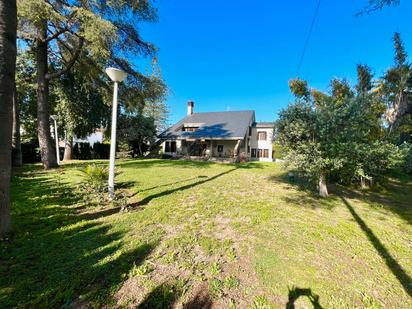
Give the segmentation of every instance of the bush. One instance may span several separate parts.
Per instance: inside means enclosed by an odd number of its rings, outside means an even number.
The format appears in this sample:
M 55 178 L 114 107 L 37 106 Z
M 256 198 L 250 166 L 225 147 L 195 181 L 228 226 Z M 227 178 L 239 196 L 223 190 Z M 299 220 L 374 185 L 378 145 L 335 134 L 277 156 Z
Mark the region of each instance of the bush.
M 32 140 L 28 142 L 26 142 L 21 144 L 22 157 L 23 163 L 31 163 L 40 162 L 41 160 L 40 154 L 39 145 L 37 140 Z
M 93 158 L 96 159 L 109 159 L 110 151 L 110 144 L 104 144 L 99 142 L 95 142 L 93 146 Z
M 87 142 L 88 143 L 79 142 L 81 143 L 76 143 L 73 148 L 73 158 L 76 159 L 84 160 L 88 160 L 92 159 L 92 156 L 90 144 Z
M 363 170 L 364 174 L 378 181 L 386 176 L 391 172 L 395 171 L 401 165 L 403 161 L 403 157 L 401 152 L 397 145 L 385 142 L 374 142 L 368 151 L 364 151 L 364 156 L 365 162 L 363 162 Z M 362 172 L 357 174 L 361 175 L 359 176 L 364 176 Z
M 173 156 L 168 154 L 161 154 L 161 159 L 169 159 L 173 158 Z
M 273 152 L 273 158 L 276 159 L 284 159 L 285 156 L 287 151 L 285 147 L 278 144 L 273 144 L 273 148 L 272 146 Z
M 85 201 L 92 204 L 102 205 L 105 204 L 108 189 L 107 188 L 107 181 L 109 174 L 107 166 L 100 166 L 95 164 L 91 164 L 86 166 L 82 171 L 82 180 L 78 187 L 79 191 L 83 196 Z
M 126 209 L 127 203 L 128 198 L 124 191 L 120 190 L 116 192 L 114 201 L 109 201 L 108 196 L 108 187 L 107 182 L 109 174 L 107 166 L 104 166 L 95 164 L 91 164 L 86 166 L 82 171 L 82 181 L 79 183 L 78 188 L 79 193 L 83 196 L 84 201 L 89 205 L 96 206 L 106 206 L 110 204 L 113 206 L 118 207 L 122 210 Z
M 408 143 L 403 143 L 400 147 L 403 156 L 403 160 L 401 168 L 403 172 L 407 174 L 412 175 L 412 144 Z
M 241 152 L 239 157 L 239 161 L 242 162 L 247 162 L 249 161 L 249 157 L 248 156 L 245 152 Z

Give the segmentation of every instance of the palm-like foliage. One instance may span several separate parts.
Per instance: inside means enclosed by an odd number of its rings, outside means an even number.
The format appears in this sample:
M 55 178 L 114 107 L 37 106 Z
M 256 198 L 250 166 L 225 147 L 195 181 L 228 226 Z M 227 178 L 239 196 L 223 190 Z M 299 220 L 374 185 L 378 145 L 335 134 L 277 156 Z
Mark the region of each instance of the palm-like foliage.
M 383 99 L 387 105 L 388 109 L 385 116 L 391 130 L 396 127 L 401 119 L 405 114 L 412 113 L 412 73 L 411 64 L 407 62 L 407 54 L 405 50 L 399 33 L 395 33 L 394 37 L 395 57 L 395 66 L 389 69 L 382 78 L 380 89 L 379 89 Z

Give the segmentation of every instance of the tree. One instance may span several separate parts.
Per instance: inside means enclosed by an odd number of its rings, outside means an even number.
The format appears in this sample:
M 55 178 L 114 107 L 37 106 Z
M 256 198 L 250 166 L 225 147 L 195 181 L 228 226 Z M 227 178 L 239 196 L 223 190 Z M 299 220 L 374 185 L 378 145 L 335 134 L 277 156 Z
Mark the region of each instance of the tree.
M 159 133 L 167 129 L 168 125 L 169 110 L 165 99 L 167 93 L 167 89 L 164 85 L 157 83 L 152 83 L 152 95 L 148 96 L 145 103 L 143 111 L 144 116 L 153 119 L 156 128 L 156 132 Z M 152 74 L 151 76 L 153 80 L 162 80 L 161 72 L 155 57 L 152 62 Z
M 290 81 L 291 91 L 296 95 L 296 102 L 280 112 L 276 128 L 277 137 L 281 144 L 287 147 L 288 151 L 286 158 L 288 164 L 300 171 L 303 175 L 318 183 L 320 196 L 328 196 L 327 181 L 334 180 L 344 183 L 359 182 L 363 183 L 364 179 L 373 177 L 377 178 L 384 174 L 396 161 L 397 150 L 395 146 L 379 139 L 382 134 L 375 133 L 383 131 L 381 118 L 382 114 L 377 114 L 372 93 L 367 91 L 355 96 L 354 92 L 346 81 L 335 79 L 331 82 L 331 95 L 308 89 L 306 81 L 296 80 Z M 358 90 L 365 83 L 362 69 L 359 78 Z
M 12 165 L 16 167 L 22 166 L 22 152 L 21 145 L 20 122 L 20 110 L 16 85 L 14 86 L 13 99 L 13 114 L 12 137 Z
M 371 90 L 373 87 L 373 80 L 372 82 L 373 76 L 372 71 L 370 67 L 366 65 L 362 64 L 358 64 L 357 67 L 357 71 L 358 81 L 356 86 L 355 87 L 356 91 L 359 96 L 363 95 L 367 95 Z
M 129 148 L 133 151 L 133 156 L 136 155 L 141 156 L 153 146 L 155 142 L 156 134 L 156 128 L 155 123 L 153 118 L 144 116 L 142 112 L 138 113 L 127 113 L 120 115 L 118 123 L 118 137 L 119 143 L 123 143 L 127 144 Z
M 19 107 L 20 125 L 22 133 L 21 139 L 23 143 L 35 140 L 37 140 L 37 107 L 36 96 L 35 73 L 35 61 L 33 52 L 29 49 L 25 50 L 18 50 L 16 62 L 16 87 L 17 99 Z M 20 128 L 18 129 L 16 124 L 15 129 L 20 131 Z
M 19 0 L 19 20 L 20 38 L 25 41 L 26 45 L 35 50 L 36 58 L 37 92 L 37 111 L 38 135 L 43 165 L 46 169 L 57 166 L 51 138 L 49 118 L 50 114 L 49 89 L 50 81 L 65 75 L 80 58 L 85 59 L 82 63 L 98 76 L 103 76 L 103 65 L 116 65 L 130 74 L 126 82 L 128 100 L 128 104 L 142 104 L 145 96 L 145 88 L 154 81 L 138 72 L 129 60 L 138 55 L 152 55 L 156 52 L 154 46 L 142 40 L 137 29 L 140 21 L 156 21 L 156 11 L 152 6 L 150 1 L 120 1 L 88 0 L 84 1 L 42 0 Z
M 105 88 L 98 85 L 88 74 L 81 69 L 80 65 L 76 64 L 72 70 L 64 75 L 59 80 L 55 82 L 55 89 L 54 94 L 56 98 L 56 103 L 55 112 L 58 116 L 59 127 L 65 130 L 66 145 L 64 155 L 64 160 L 72 160 L 73 142 L 73 137 L 83 138 L 92 133 L 98 128 L 102 128 L 106 126 L 109 121 L 110 115 L 110 107 L 104 103 Z
M 1 0 L 0 3 L 0 238 L 11 232 L 10 197 L 11 161 L 12 116 L 13 100 L 13 95 L 15 87 L 16 40 L 17 16 L 16 2 L 11 0 Z
M 400 1 L 401 0 L 369 0 L 368 3 L 368 5 L 360 12 L 356 15 L 368 14 L 375 11 L 383 9 L 386 6 L 399 5 Z
M 385 117 L 388 123 L 390 130 L 391 131 L 398 126 L 399 121 L 407 114 L 412 115 L 412 71 L 410 63 L 407 60 L 407 55 L 399 33 L 395 33 L 394 35 L 395 63 L 393 67 L 387 70 L 387 71 L 383 77 L 379 88 L 379 92 L 388 107 Z

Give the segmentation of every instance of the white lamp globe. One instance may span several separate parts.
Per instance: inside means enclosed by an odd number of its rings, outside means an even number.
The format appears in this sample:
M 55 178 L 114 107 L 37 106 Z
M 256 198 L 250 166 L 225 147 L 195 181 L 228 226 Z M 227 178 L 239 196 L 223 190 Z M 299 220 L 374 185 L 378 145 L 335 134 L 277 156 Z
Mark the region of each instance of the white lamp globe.
M 127 73 L 121 70 L 116 68 L 110 67 L 105 70 L 107 74 L 113 82 L 121 82 L 127 77 Z

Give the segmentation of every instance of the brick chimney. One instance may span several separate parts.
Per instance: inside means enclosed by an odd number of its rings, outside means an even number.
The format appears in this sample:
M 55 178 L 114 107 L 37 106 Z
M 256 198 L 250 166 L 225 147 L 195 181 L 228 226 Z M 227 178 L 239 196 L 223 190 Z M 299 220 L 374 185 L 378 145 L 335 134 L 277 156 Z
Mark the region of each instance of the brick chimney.
M 188 101 L 187 106 L 187 114 L 188 116 L 193 114 L 194 104 L 194 102 L 192 101 Z

